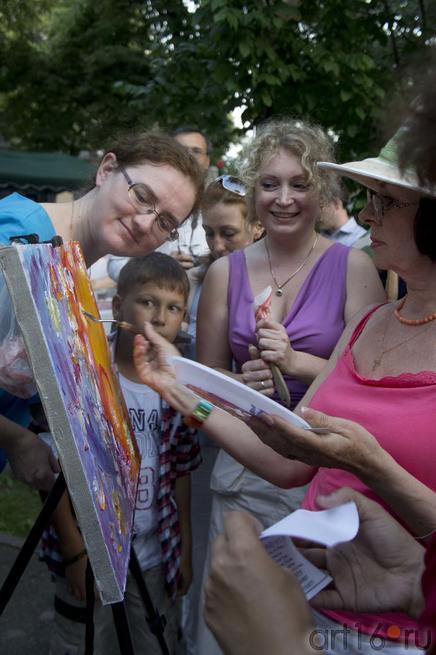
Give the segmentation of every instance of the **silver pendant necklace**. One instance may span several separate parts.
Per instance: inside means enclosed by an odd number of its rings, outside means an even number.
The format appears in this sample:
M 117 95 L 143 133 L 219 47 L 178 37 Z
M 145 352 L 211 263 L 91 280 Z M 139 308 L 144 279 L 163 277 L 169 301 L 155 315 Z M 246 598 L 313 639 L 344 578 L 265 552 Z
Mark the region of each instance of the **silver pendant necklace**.
M 275 296 L 281 297 L 283 294 L 283 289 L 302 269 L 307 262 L 311 255 L 317 243 L 319 234 L 316 234 L 314 241 L 307 255 L 299 266 L 284 282 L 280 284 L 277 280 L 274 273 L 272 266 L 271 260 L 266 238 L 264 239 L 264 243 L 268 261 L 271 276 L 277 288 L 275 292 Z

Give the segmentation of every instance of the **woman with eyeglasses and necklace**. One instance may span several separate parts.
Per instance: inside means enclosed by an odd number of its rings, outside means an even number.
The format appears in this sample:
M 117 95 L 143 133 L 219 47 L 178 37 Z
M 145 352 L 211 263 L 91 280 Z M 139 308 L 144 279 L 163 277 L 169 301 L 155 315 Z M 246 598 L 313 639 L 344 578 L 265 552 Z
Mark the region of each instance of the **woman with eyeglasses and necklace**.
M 335 178 L 328 172 L 319 170 L 316 165 L 319 159 L 333 159 L 331 142 L 320 128 L 299 121 L 283 120 L 266 123 L 247 146 L 241 177 L 246 185 L 250 221 L 259 221 L 265 230 L 265 237 L 254 244 L 220 259 L 211 266 L 205 279 L 200 301 L 197 336 L 197 353 L 200 362 L 236 378 L 256 390 L 280 402 L 274 383 L 270 364 L 278 365 L 291 396 L 291 408 L 295 407 L 309 385 L 324 367 L 346 324 L 356 311 L 369 304 L 383 301 L 385 296 L 374 265 L 365 253 L 337 244 L 317 234 L 315 227 L 320 215 L 321 204 L 329 202 L 335 193 Z M 210 543 L 222 530 L 225 511 L 244 508 L 254 514 L 265 528 L 298 507 L 304 496 L 305 489 L 282 490 L 257 476 L 223 450 L 219 453 L 211 478 L 213 494 L 210 528 Z M 273 287 L 271 318 L 255 321 L 253 300 L 267 286 Z M 208 630 L 200 621 L 198 643 L 199 655 L 211 655 L 219 650 Z
M 376 157 L 340 165 L 322 161 L 319 166 L 353 179 L 367 188 L 368 203 L 359 216 L 370 228 L 375 264 L 379 269 L 396 271 L 407 283 L 407 295 L 399 301 L 377 306 L 360 314 L 346 329 L 328 365 L 310 388 L 302 403 L 311 406 L 303 414 L 314 427 L 322 427 L 326 434 L 320 437 L 309 432 L 306 438 L 278 419 L 268 416 L 265 422 L 252 421 L 251 426 L 264 443 L 285 457 L 299 460 L 312 480 L 303 507 L 318 510 L 317 497 L 328 494 L 344 486 L 351 487 L 380 502 L 404 522 L 413 534 L 421 538 L 427 538 L 436 528 L 436 476 L 434 464 L 434 408 L 436 391 L 436 189 L 422 186 L 411 168 L 400 173 L 397 162 L 397 136 Z M 393 648 L 390 626 L 397 625 L 398 654 L 410 651 L 407 635 L 418 634 L 416 622 L 403 614 L 351 614 L 347 612 L 331 611 L 318 616 L 318 628 L 335 629 L 340 624 L 369 636 L 377 625 L 377 633 Z M 371 652 L 371 642 L 367 636 L 363 652 Z
M 50 203 L 38 204 L 16 193 L 0 200 L 0 243 L 9 245 L 12 237 L 36 233 L 41 241 L 49 240 L 56 234 L 67 240 L 80 241 L 87 267 L 108 253 L 119 255 L 138 256 L 152 251 L 166 240 L 177 238 L 177 228 L 197 208 L 203 184 L 202 175 L 196 162 L 186 149 L 171 137 L 149 133 L 127 135 L 121 138 L 109 148 L 98 166 L 94 185 L 85 195 L 71 203 Z M 27 428 L 30 422 L 29 400 L 8 393 L 3 380 L 8 377 L 0 372 L 0 447 L 5 449 L 16 477 L 31 485 L 41 489 L 50 489 L 54 479 L 53 474 L 59 469 L 49 449 Z

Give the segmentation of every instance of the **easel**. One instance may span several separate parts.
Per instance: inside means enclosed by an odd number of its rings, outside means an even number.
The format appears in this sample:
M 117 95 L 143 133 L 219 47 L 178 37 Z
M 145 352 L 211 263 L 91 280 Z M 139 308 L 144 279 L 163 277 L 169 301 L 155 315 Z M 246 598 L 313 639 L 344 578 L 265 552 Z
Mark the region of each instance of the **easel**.
M 58 477 L 43 506 L 3 585 L 0 590 L 0 617 L 3 612 L 32 556 L 44 530 L 47 526 L 54 511 L 67 488 L 62 472 Z M 148 592 L 134 552 L 131 547 L 129 568 L 138 588 L 145 607 L 145 617 L 150 627 L 151 632 L 156 636 L 163 654 L 170 655 L 163 635 L 165 620 L 154 607 Z M 127 619 L 125 606 L 123 601 L 112 605 L 115 625 L 122 655 L 134 655 L 134 651 Z M 93 621 L 94 599 L 94 576 L 88 559 L 88 565 L 86 573 L 86 589 L 87 593 L 85 655 L 91 655 L 93 651 Z M 37 234 L 28 234 L 9 238 L 12 243 L 39 244 L 39 238 Z M 44 243 L 50 243 L 55 249 L 63 244 L 61 237 L 56 236 Z
M 45 529 L 48 525 L 51 517 L 67 487 L 63 473 L 60 473 L 52 488 L 9 573 L 0 590 L 0 616 L 1 616 L 26 568 Z M 137 585 L 145 607 L 145 617 L 150 627 L 151 632 L 157 637 L 163 655 L 170 655 L 163 635 L 165 624 L 165 619 L 155 608 L 149 595 L 132 546 L 130 554 L 129 568 Z M 129 628 L 124 601 L 112 605 L 113 615 L 121 652 L 122 655 L 134 655 L 134 651 Z M 86 573 L 86 592 L 87 599 L 86 622 L 85 655 L 92 655 L 93 649 L 94 577 L 89 561 Z M 27 234 L 9 238 L 11 243 L 40 244 L 39 236 L 35 234 Z M 55 236 L 51 240 L 41 243 L 49 243 L 55 248 L 60 246 L 64 243 L 61 237 Z
M 65 477 L 60 473 L 45 501 L 43 506 L 13 564 L 9 573 L 0 590 L 0 617 L 6 607 L 31 558 L 52 515 L 66 489 Z M 163 633 L 165 625 L 165 618 L 154 606 L 147 589 L 134 551 L 132 546 L 129 564 L 130 571 L 136 582 L 145 607 L 145 617 L 160 646 L 163 655 L 170 655 Z M 120 648 L 121 655 L 135 655 L 130 633 L 124 601 L 111 605 Z M 94 595 L 94 578 L 90 564 L 89 559 L 86 574 L 86 594 L 87 600 L 86 617 L 85 655 L 93 655 L 93 617 Z

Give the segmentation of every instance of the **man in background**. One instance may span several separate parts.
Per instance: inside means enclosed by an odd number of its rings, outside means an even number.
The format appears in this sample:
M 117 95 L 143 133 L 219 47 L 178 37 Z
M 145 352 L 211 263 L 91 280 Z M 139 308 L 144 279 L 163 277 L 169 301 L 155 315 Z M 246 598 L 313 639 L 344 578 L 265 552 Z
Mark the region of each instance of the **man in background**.
M 367 230 L 356 222 L 355 217 L 349 217 L 346 209 L 349 198 L 348 193 L 345 188 L 341 185 L 337 196 L 335 196 L 329 204 L 322 208 L 320 219 L 320 233 L 330 239 L 341 243 L 348 246 L 362 247 L 359 245 L 355 244 L 367 234 Z
M 197 215 L 189 217 L 179 230 L 179 236 L 176 242 L 166 242 L 159 247 L 158 251 L 171 256 L 178 260 L 181 265 L 187 270 L 198 264 L 198 258 L 208 252 L 208 248 L 204 231 L 202 227 L 201 216 Z M 195 158 L 203 173 L 205 184 L 210 163 L 210 143 L 205 133 L 193 126 L 187 126 L 178 128 L 172 132 L 172 136 L 182 145 L 186 147 Z

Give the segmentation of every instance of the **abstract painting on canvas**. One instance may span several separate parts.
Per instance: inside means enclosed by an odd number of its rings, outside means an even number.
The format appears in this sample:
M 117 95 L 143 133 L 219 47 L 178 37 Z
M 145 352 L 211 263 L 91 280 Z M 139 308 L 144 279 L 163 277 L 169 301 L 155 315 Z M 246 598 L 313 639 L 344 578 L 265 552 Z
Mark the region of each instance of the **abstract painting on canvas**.
M 98 311 L 79 244 L 73 242 L 57 248 L 49 244 L 16 245 L 0 249 L 0 261 L 13 302 L 39 392 L 56 446 L 67 485 L 83 535 L 101 599 L 104 604 L 122 600 L 127 576 L 140 457 L 117 378 L 113 371 L 107 340 L 101 325 L 86 320 L 82 309 L 98 317 Z

